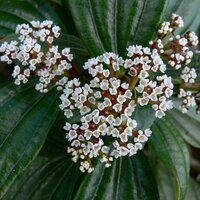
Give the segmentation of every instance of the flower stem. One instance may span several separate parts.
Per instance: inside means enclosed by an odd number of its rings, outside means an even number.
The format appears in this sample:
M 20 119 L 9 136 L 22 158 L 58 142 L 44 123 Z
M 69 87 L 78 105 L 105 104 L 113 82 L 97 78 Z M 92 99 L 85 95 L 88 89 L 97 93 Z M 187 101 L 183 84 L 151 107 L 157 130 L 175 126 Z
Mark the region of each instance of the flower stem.
M 131 91 L 134 89 L 139 79 L 137 78 L 139 77 L 132 77 L 129 82 L 129 87 Z
M 180 83 L 180 88 L 187 90 L 194 91 L 200 91 L 200 83 L 192 83 L 194 84 L 188 83 L 182 83 L 181 85 Z

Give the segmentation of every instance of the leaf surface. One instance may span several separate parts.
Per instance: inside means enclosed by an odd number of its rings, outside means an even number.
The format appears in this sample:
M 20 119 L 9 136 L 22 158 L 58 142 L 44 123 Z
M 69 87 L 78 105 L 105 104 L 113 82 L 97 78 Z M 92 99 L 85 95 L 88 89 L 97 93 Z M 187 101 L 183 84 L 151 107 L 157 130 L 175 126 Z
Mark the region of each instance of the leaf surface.
M 85 200 L 99 200 L 103 199 L 107 200 L 112 199 L 120 200 L 129 199 L 144 199 L 153 200 L 158 199 L 158 194 L 157 189 L 153 175 L 148 162 L 144 155 L 140 152 L 131 158 L 122 158 L 118 159 L 113 163 L 111 167 L 107 169 L 101 164 L 98 165 L 93 173 L 87 175 L 81 184 L 74 200 L 84 199 Z
M 176 180 L 176 198 L 179 199 L 183 199 L 185 196 L 189 178 L 189 156 L 188 152 L 187 147 L 181 135 L 174 125 L 165 117 L 164 119 L 161 119 L 155 122 L 152 128 L 153 133 L 149 140 L 150 145 L 154 153 L 159 159 L 173 174 Z
M 118 0 L 111 0 L 109 1 L 105 0 L 99 1 L 85 0 L 87 1 L 80 0 L 72 1 L 74 0 L 69 0 L 68 3 L 71 10 L 74 21 L 77 29 L 80 35 L 88 49 L 91 54 L 95 56 L 107 51 L 112 51 L 121 55 L 124 54 L 128 45 L 135 43 L 140 44 L 147 45 L 152 38 L 160 21 L 161 16 L 165 5 L 165 1 L 159 0 L 134 0 L 136 1 L 128 0 L 125 2 Z
M 33 87 L 33 83 L 25 86 L 17 87 L 12 84 L 9 84 L 0 89 L 0 128 L 1 132 L 0 137 L 0 158 L 1 156 L 0 165 L 0 191 L 1 189 L 0 197 L 2 197 L 10 186 L 21 172 L 25 169 L 36 156 L 41 148 L 45 140 L 49 130 L 56 118 L 59 110 L 58 105 L 58 92 L 54 90 L 50 91 L 47 95 L 39 94 Z

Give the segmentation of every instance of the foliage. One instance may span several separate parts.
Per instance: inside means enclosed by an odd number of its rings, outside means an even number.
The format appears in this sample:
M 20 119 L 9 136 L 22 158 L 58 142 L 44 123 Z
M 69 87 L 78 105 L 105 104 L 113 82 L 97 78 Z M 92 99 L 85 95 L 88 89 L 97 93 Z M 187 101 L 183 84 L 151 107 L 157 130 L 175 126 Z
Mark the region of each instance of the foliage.
M 60 93 L 53 88 L 46 94 L 41 94 L 33 89 L 34 79 L 24 86 L 14 86 L 6 69 L 0 80 L 0 199 L 10 200 L 15 199 L 85 199 L 104 199 L 108 200 L 115 199 L 136 199 L 140 200 L 171 199 L 188 199 L 195 200 L 199 198 L 200 184 L 190 177 L 190 165 L 189 152 L 194 151 L 194 148 L 200 148 L 200 138 L 199 134 L 200 120 L 193 109 L 184 116 L 177 106 L 163 119 L 153 123 L 154 119 L 146 110 L 140 115 L 136 115 L 137 119 L 142 120 L 143 126 L 152 124 L 153 134 L 144 150 L 131 157 L 116 160 L 110 168 L 106 169 L 102 164 L 98 164 L 93 174 L 83 174 L 78 170 L 78 166 L 72 162 L 66 152 L 67 146 L 63 129 L 64 119 L 58 108 Z M 127 46 L 131 44 L 138 44 L 147 45 L 149 40 L 153 39 L 156 31 L 161 20 L 168 18 L 173 13 L 183 14 L 186 25 L 185 31 L 191 28 L 195 31 L 200 27 L 198 17 L 200 4 L 199 0 L 188 1 L 180 0 L 128 0 L 124 1 L 116 0 L 54 0 L 50 1 L 40 0 L 0 0 L 0 42 L 12 40 L 15 36 L 14 31 L 17 24 L 38 20 L 50 19 L 62 28 L 62 36 L 56 43 L 65 47 L 70 47 L 73 53 L 78 55 L 75 61 L 81 74 L 82 63 L 89 57 L 96 56 L 106 51 L 110 51 L 124 55 Z M 200 62 L 195 55 L 195 67 L 199 68 Z M 169 75 L 176 76 L 173 71 L 169 71 Z M 2 63 L 0 70 L 5 68 Z

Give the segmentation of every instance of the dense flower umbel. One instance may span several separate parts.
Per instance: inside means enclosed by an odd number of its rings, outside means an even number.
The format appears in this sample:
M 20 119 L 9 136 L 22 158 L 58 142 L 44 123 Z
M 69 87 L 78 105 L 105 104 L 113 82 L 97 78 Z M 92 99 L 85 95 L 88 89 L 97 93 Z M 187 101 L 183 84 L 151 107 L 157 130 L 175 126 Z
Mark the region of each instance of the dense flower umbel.
M 27 83 L 28 80 L 31 74 L 37 74 L 39 77 L 39 82 L 36 86 L 36 90 L 38 90 L 41 92 L 47 92 L 49 84 L 56 79 L 56 85 L 58 85 L 58 89 L 62 89 L 62 86 L 66 83 L 67 79 L 64 75 L 66 71 L 72 67 L 70 62 L 72 61 L 73 57 L 70 53 L 70 48 L 65 48 L 59 53 L 58 46 L 52 45 L 54 39 L 59 37 L 60 33 L 60 27 L 54 26 L 52 21 L 45 20 L 44 22 L 33 21 L 29 24 L 24 24 L 16 26 L 16 33 L 19 34 L 18 40 L 9 42 L 11 43 L 4 42 L 0 47 L 0 53 L 3 53 L 4 55 L 0 57 L 0 60 L 8 63 L 9 64 L 18 62 L 19 64 L 15 66 L 12 75 L 15 79 L 15 84 L 19 85 L 22 83 Z M 42 48 L 42 46 L 46 45 L 47 49 L 46 53 Z
M 67 151 L 72 154 L 72 159 L 75 163 L 80 159 L 80 171 L 91 173 L 94 169 L 94 161 L 97 157 L 107 168 L 115 158 L 134 155 L 141 149 L 152 133 L 150 129 L 138 129 L 140 122 L 135 120 L 135 108 L 150 105 L 150 108 L 155 111 L 155 117 L 160 118 L 166 115 L 166 111 L 172 109 L 173 104 L 170 99 L 173 94 L 174 85 L 171 77 L 166 74 L 166 68 L 171 68 L 182 71 L 180 78 L 183 84 L 178 85 L 180 90 L 178 97 L 183 98 L 182 111 L 186 112 L 190 106 L 196 106 L 196 96 L 199 92 L 195 93 L 189 90 L 187 86 L 193 84 L 197 75 L 194 69 L 187 67 L 191 60 L 193 53 L 190 49 L 198 45 L 198 39 L 194 32 L 188 32 L 182 35 L 175 35 L 175 30 L 184 25 L 182 18 L 174 13 L 170 22 L 163 22 L 160 26 L 157 33 L 157 38 L 153 41 L 149 41 L 149 47 L 145 47 L 138 45 L 132 45 L 127 48 L 128 52 L 125 59 L 114 53 L 105 53 L 100 56 L 88 60 L 82 67 L 89 73 L 90 80 L 82 82 L 82 77 L 72 79 L 68 80 L 68 77 L 74 77 L 70 70 L 73 57 L 68 47 L 60 51 L 58 46 L 53 45 L 54 39 L 59 37 L 60 28 L 49 21 L 38 22 L 34 21 L 30 25 L 24 24 L 17 26 L 16 31 L 19 36 L 18 41 L 5 42 L 0 46 L 1 60 L 9 64 L 14 63 L 19 63 L 14 68 L 12 75 L 15 79 L 16 84 L 26 83 L 31 74 L 35 74 L 39 76 L 39 82 L 36 86 L 36 90 L 47 93 L 49 84 L 54 82 L 59 90 L 63 89 L 63 93 L 60 97 L 61 101 L 60 108 L 64 111 L 67 121 L 64 127 L 67 133 L 66 137 L 70 144 Z M 69 123 L 70 119 L 75 115 L 81 119 L 76 123 Z
M 190 32 L 190 31 L 182 35 L 175 35 L 173 34 L 176 28 L 181 27 L 184 25 L 183 21 L 181 17 L 175 14 L 173 14 L 170 22 L 163 22 L 161 25 L 160 29 L 158 31 L 158 39 L 154 41 L 150 41 L 150 48 L 156 48 L 158 51 L 161 57 L 163 57 L 167 62 L 169 66 L 177 70 L 190 63 L 194 52 L 190 51 L 191 47 L 195 47 L 199 44 L 198 38 L 194 32 Z M 195 94 L 191 91 L 184 88 L 180 88 L 180 91 L 178 96 L 179 98 L 183 98 L 183 102 L 181 106 L 182 110 L 183 113 L 187 112 L 188 108 L 196 106 Z M 197 75 L 194 68 L 190 68 L 186 66 L 183 70 L 182 68 L 182 73 L 180 77 L 183 81 L 183 82 L 187 84 L 187 83 L 191 84 L 195 82 L 195 77 L 196 79 Z
M 142 106 L 149 104 L 151 104 L 153 109 L 156 111 L 155 117 L 161 118 L 164 116 L 166 111 L 172 108 L 172 101 L 167 99 L 172 96 L 173 92 L 173 85 L 170 77 L 165 74 L 166 66 L 158 53 L 157 49 L 144 48 L 141 46 L 130 46 L 128 49 L 128 56 L 132 58 L 131 60 L 125 60 L 125 64 L 129 63 L 125 67 L 130 69 L 129 74 L 133 77 L 137 77 L 138 83 L 135 88 L 138 93 L 142 94 L 142 96 L 138 98 L 138 103 Z M 157 71 L 165 75 L 156 76 L 156 78 L 151 78 L 152 74 L 156 73 Z
M 75 162 L 80 158 L 82 160 L 80 170 L 89 172 L 93 171 L 92 162 L 92 158 L 99 157 L 101 162 L 106 162 L 105 166 L 109 167 L 112 160 L 116 158 L 129 155 L 130 156 L 134 155 L 139 149 L 142 149 L 143 143 L 146 142 L 151 133 L 150 129 L 143 130 L 137 130 L 137 123 L 132 116 L 134 112 L 136 104 L 128 81 L 119 79 L 117 73 L 124 69 L 124 60 L 120 57 L 113 53 L 106 53 L 101 56 L 91 59 L 83 66 L 93 77 L 89 84 L 81 85 L 78 79 L 71 80 L 66 84 L 63 95 L 60 97 L 62 101 L 60 108 L 64 110 L 65 115 L 68 119 L 73 116 L 75 111 L 79 112 L 81 116 L 81 123 L 72 125 L 66 122 L 65 129 L 68 131 L 67 138 L 71 143 L 71 147 L 68 148 L 68 152 L 72 152 L 73 158 Z
M 183 114 L 184 113 L 186 113 L 188 111 L 189 107 L 193 107 L 197 105 L 196 102 L 195 97 L 195 93 L 193 91 L 182 89 L 184 88 L 180 88 L 178 97 L 181 98 L 183 98 L 183 101 L 181 106 Z M 190 83 L 195 83 L 195 80 L 197 76 L 196 72 L 194 68 L 185 67 L 182 71 L 181 78 L 183 81 L 183 82 L 187 84 L 187 83 L 192 84 Z
M 135 107 L 139 105 L 142 106 L 151 105 L 153 110 L 155 110 L 155 117 L 160 118 L 165 117 L 165 112 L 174 106 L 170 98 L 173 94 L 173 87 L 172 78 L 165 73 L 168 66 L 177 69 L 191 62 L 193 54 L 189 47 L 198 45 L 198 39 L 193 32 L 189 32 L 181 36 L 176 36 L 172 35 L 176 28 L 183 26 L 183 21 L 180 16 L 173 14 L 170 22 L 164 22 L 158 32 L 158 37 L 155 41 L 151 41 L 148 47 L 143 47 L 139 45 L 132 45 L 127 48 L 128 52 L 127 54 L 128 58 L 124 59 L 113 53 L 104 53 L 103 55 L 90 59 L 84 64 L 83 68 L 88 71 L 92 78 L 88 84 L 82 85 L 78 79 L 71 80 L 66 85 L 63 91 L 63 95 L 60 97 L 62 101 L 60 108 L 64 110 L 64 113 L 67 118 L 71 118 L 75 114 L 79 113 L 81 117 L 81 122 L 76 124 L 71 124 L 67 122 L 64 128 L 67 132 L 67 138 L 71 143 L 71 147 L 67 151 L 72 153 L 74 163 L 80 159 L 80 171 L 93 172 L 93 159 L 99 157 L 99 160 L 104 163 L 106 167 L 109 167 L 114 158 L 125 156 L 131 156 L 137 153 L 138 150 L 142 149 L 144 143 L 152 133 L 150 129 L 142 130 L 138 130 L 138 123 L 134 118 Z M 195 69 L 189 69 L 185 67 L 181 76 L 184 81 L 192 83 L 196 77 Z M 186 91 L 187 100 L 184 105 L 187 107 L 194 104 L 193 99 L 187 96 L 191 94 Z M 184 98 L 183 89 L 180 89 Z
M 173 14 L 171 20 L 171 22 L 162 22 L 161 27 L 158 31 L 158 39 L 154 41 L 150 41 L 150 48 L 156 48 L 162 57 L 167 60 L 168 64 L 172 67 L 176 69 L 178 69 L 182 67 L 182 65 L 186 65 L 190 63 L 193 55 L 193 52 L 189 49 L 198 45 L 198 38 L 195 34 L 194 32 L 187 32 L 186 34 L 182 35 L 174 35 L 174 33 L 175 29 L 179 27 L 183 27 L 183 21 L 181 17 L 175 14 Z

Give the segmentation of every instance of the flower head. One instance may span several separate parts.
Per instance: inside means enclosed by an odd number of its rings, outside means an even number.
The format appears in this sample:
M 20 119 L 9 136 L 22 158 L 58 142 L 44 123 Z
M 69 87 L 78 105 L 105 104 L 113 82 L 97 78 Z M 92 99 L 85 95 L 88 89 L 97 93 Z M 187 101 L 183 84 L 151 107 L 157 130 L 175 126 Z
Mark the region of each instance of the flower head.
M 66 72 L 72 67 L 71 63 L 73 56 L 70 52 L 69 48 L 62 49 L 61 53 L 58 46 L 53 45 L 54 39 L 59 37 L 60 33 L 60 27 L 53 25 L 53 22 L 48 20 L 42 21 L 44 22 L 34 21 L 30 22 L 30 24 L 21 24 L 16 27 L 16 33 L 19 34 L 18 40 L 4 43 L 0 46 L 0 53 L 4 53 L 0 58 L 0 60 L 8 63 L 9 64 L 18 62 L 19 64 L 15 66 L 12 75 L 15 80 L 15 84 L 19 85 L 22 83 L 27 83 L 30 76 L 34 74 L 39 77 L 39 83 L 37 83 L 35 88 L 41 92 L 47 92 L 49 85 L 53 82 L 55 82 L 59 90 L 63 88 L 61 87 L 66 83 L 67 79 L 65 76 Z M 42 45 L 48 46 L 47 51 L 42 49 Z

